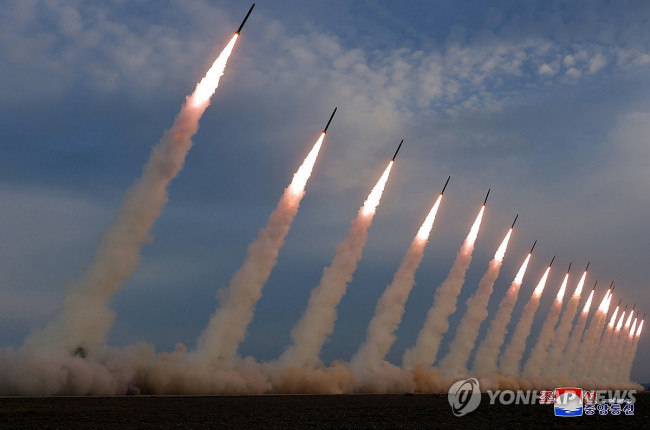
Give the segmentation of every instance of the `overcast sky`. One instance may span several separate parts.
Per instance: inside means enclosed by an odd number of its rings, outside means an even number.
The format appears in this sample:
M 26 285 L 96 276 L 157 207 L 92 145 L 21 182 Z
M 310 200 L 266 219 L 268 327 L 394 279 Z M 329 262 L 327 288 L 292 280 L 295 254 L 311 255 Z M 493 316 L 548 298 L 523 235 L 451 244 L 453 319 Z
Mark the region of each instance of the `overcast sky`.
M 533 330 L 539 329 L 570 260 L 574 263 L 570 290 L 590 259 L 589 287 L 598 279 L 598 301 L 612 279 L 618 284 L 614 295 L 645 313 L 650 303 L 648 280 L 650 197 L 650 4 L 646 1 L 414 1 L 326 0 L 259 1 L 245 28 L 210 107 L 205 114 L 183 172 L 170 186 L 170 202 L 155 227 L 152 243 L 144 248 L 141 266 L 113 303 L 118 317 L 109 342 L 116 347 L 143 340 L 167 351 L 178 341 L 192 346 L 217 305 L 215 296 L 243 261 L 248 243 L 254 238 L 324 125 L 334 105 L 339 107 L 297 216 L 240 352 L 264 361 L 276 358 L 289 342 L 289 333 L 351 220 L 402 138 L 406 139 L 373 224 L 362 261 L 340 305 L 336 330 L 322 352 L 323 360 L 349 359 L 363 338 L 377 301 L 448 175 L 452 177 L 389 360 L 399 364 L 404 349 L 412 346 L 439 284 L 443 281 L 489 187 L 492 191 L 472 264 L 451 324 L 453 328 L 516 213 L 520 217 L 489 307 L 494 312 L 533 241 L 539 240 L 514 316 L 515 321 L 552 255 L 558 256 Z M 111 221 L 125 189 L 138 176 L 150 150 L 169 126 L 183 101 L 230 38 L 250 5 L 248 1 L 169 0 L 75 1 L 6 0 L 0 3 L 0 122 L 0 346 L 17 346 L 32 328 L 41 327 L 59 311 L 64 289 L 82 277 L 102 231 Z M 638 382 L 650 382 L 650 342 L 644 333 L 632 375 Z

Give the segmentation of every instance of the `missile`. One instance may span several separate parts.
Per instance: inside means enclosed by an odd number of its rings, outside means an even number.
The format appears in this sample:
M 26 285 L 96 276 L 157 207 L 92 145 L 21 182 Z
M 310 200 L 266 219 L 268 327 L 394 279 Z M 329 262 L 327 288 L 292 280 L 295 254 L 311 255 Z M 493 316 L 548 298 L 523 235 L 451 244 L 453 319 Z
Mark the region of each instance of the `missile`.
M 236 34 L 240 34 L 241 31 L 246 22 L 250 15 L 252 11 L 255 6 L 255 3 L 253 3 L 245 17 L 241 24 L 236 32 Z
M 585 272 L 589 270 L 588 269 L 590 264 L 590 260 L 587 264 L 586 269 L 585 267 Z
M 570 262 L 567 270 L 567 274 L 571 273 L 570 272 L 571 267 L 572 263 L 573 262 Z
M 403 139 L 402 139 L 393 157 L 392 156 L 392 161 L 395 161 L 395 159 L 404 141 Z
M 330 117 L 323 131 L 323 133 L 327 133 L 328 128 L 337 110 L 337 108 L 336 106 Z
M 489 188 L 485 198 L 483 205 L 484 206 L 486 205 L 487 201 L 488 198 L 490 193 L 490 189 Z
M 634 311 L 636 306 L 636 305 L 635 303 L 632 309 L 632 311 Z
M 554 256 L 551 261 L 548 267 L 550 268 L 552 265 L 555 259 L 555 256 Z
M 440 194 L 443 195 L 444 195 L 444 193 L 449 182 L 450 178 L 450 176 L 449 176 Z
M 620 300 L 619 298 L 619 303 L 618 303 L 617 307 L 619 307 L 622 301 L 622 297 Z
M 595 290 L 597 284 L 597 280 L 596 280 L 592 289 L 592 290 L 596 291 Z
M 518 218 L 518 214 L 517 214 L 511 226 L 511 229 L 513 229 L 516 222 Z
M 532 254 L 533 251 L 535 246 L 536 246 L 537 241 L 536 239 L 532 247 L 531 248 L 531 249 L 529 253 Z

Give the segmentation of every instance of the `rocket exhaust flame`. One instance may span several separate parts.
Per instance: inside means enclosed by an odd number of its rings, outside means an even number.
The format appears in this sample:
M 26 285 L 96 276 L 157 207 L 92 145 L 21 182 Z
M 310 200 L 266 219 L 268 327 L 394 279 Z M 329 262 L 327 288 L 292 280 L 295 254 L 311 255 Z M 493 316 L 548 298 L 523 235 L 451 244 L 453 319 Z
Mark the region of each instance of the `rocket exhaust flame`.
M 261 297 L 263 288 L 277 262 L 277 257 L 299 208 L 300 203 L 304 195 L 307 182 L 311 175 L 326 133 L 322 132 L 307 156 L 294 175 L 290 184 L 285 190 L 276 208 L 270 216 L 265 227 L 261 229 L 256 239 L 250 244 L 246 260 L 234 275 L 221 300 L 219 309 L 212 315 L 206 328 L 199 338 L 195 357 L 214 363 L 219 363 L 228 367 L 232 366 L 239 345 L 245 338 L 247 328 L 252 321 L 255 306 Z
M 362 212 L 364 216 L 374 215 L 376 209 L 380 202 L 384 189 L 392 168 L 394 164 L 394 160 L 391 160 L 377 183 L 367 198 L 363 205 Z
M 211 97 L 214 93 L 218 85 L 221 76 L 223 76 L 228 59 L 231 54 L 235 44 L 238 40 L 239 34 L 235 33 L 232 38 L 224 50 L 215 61 L 208 71 L 203 79 L 198 83 L 194 92 L 188 99 L 189 103 L 192 107 L 205 109 L 209 103 Z
M 474 246 L 480 227 L 485 208 L 483 204 L 468 234 L 445 281 L 440 286 L 436 292 L 433 305 L 429 310 L 424 324 L 417 337 L 416 345 L 412 348 L 405 351 L 403 358 L 403 368 L 412 369 L 419 364 L 426 368 L 430 367 L 435 361 L 442 337 L 447 331 L 449 327 L 448 317 L 456 310 L 457 299 L 465 279 L 465 275 L 471 261 Z
M 344 294 L 362 255 L 362 251 L 367 239 L 367 231 L 371 224 L 376 209 L 379 204 L 394 161 L 391 160 L 380 178 L 359 210 L 358 215 L 352 222 L 346 238 L 337 247 L 334 258 L 330 266 L 324 269 L 319 285 L 312 290 L 305 312 L 291 332 L 292 344 L 284 351 L 279 361 L 284 364 L 302 367 L 314 366 L 318 361 L 319 354 L 328 336 L 333 332 L 335 321 L 337 317 L 336 308 Z
M 80 348 L 84 351 L 98 348 L 103 345 L 114 320 L 114 313 L 108 308 L 112 297 L 122 289 L 124 280 L 129 279 L 138 267 L 141 247 L 152 239 L 150 233 L 168 200 L 167 187 L 183 167 L 186 156 L 192 145 L 192 136 L 197 132 L 200 119 L 218 85 L 238 36 L 234 36 L 182 107 L 172 127 L 152 150 L 140 176 L 126 193 L 113 222 L 103 235 L 91 265 L 84 277 L 74 288 L 66 291 L 63 313 L 42 331 L 34 333 L 26 342 L 27 346 L 62 344 L 71 353 Z
M 386 289 L 378 301 L 375 310 L 375 314 L 368 326 L 365 340 L 351 360 L 351 367 L 357 371 L 364 370 L 376 370 L 389 351 L 396 338 L 395 333 L 401 321 L 404 311 L 406 301 L 415 282 L 415 274 L 422 260 L 425 247 L 434 223 L 443 195 L 440 193 L 404 257 L 391 283 Z

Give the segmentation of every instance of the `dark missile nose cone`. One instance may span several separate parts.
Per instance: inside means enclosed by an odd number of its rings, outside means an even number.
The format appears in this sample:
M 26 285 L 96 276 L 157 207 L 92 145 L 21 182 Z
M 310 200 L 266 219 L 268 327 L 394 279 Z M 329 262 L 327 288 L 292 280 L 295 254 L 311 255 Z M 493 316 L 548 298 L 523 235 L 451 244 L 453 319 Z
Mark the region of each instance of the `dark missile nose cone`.
M 335 107 L 325 127 L 323 131 L 323 133 L 327 133 L 328 127 L 329 127 L 331 122 L 332 122 L 334 116 L 337 111 L 337 107 Z
M 241 24 L 236 32 L 238 34 L 240 34 L 242 29 L 253 10 L 255 6 L 255 3 L 253 3 L 248 12 L 243 20 Z
M 533 251 L 536 245 L 537 241 L 538 240 L 535 240 L 533 245 L 532 245 L 531 249 L 529 253 L 532 254 Z
M 396 153 L 395 151 L 393 158 L 392 156 L 392 161 L 395 161 L 395 159 L 404 141 L 404 139 L 402 139 L 397 148 Z
M 449 176 L 446 181 L 444 186 L 440 194 L 443 195 L 444 195 L 445 191 L 450 180 L 450 176 Z
M 511 226 L 511 229 L 513 229 L 517 220 L 519 215 L 517 214 Z

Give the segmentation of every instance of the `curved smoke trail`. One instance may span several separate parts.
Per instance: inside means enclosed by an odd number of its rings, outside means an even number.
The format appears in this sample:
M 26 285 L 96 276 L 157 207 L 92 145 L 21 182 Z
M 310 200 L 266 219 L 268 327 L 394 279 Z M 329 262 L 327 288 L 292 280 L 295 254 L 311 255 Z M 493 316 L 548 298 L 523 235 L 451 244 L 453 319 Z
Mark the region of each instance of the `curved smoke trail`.
M 481 279 L 477 291 L 466 302 L 467 309 L 457 327 L 454 339 L 451 344 L 449 353 L 441 361 L 440 366 L 445 373 L 468 373 L 465 367 L 476 341 L 482 323 L 488 315 L 487 306 L 493 291 L 494 284 L 498 276 L 513 229 L 510 228 L 489 264 L 488 269 Z
M 529 335 L 535 314 L 539 305 L 540 298 L 543 292 L 552 265 L 549 265 L 543 275 L 529 300 L 525 306 L 523 313 L 517 325 L 508 345 L 501 356 L 500 363 L 500 369 L 502 374 L 513 376 L 519 375 L 519 367 L 526 345 L 526 341 Z
M 348 284 L 352 279 L 353 274 L 362 255 L 362 251 L 367 239 L 367 231 L 371 224 L 394 162 L 390 161 L 384 172 L 359 211 L 357 217 L 351 222 L 351 226 L 345 239 L 338 245 L 331 265 L 325 269 L 319 285 L 312 290 L 307 307 L 301 319 L 291 331 L 292 343 L 285 351 L 280 358 L 280 362 L 296 366 L 311 366 L 317 363 L 320 351 L 327 338 L 333 331 L 336 318 L 336 308 L 346 290 Z
M 474 360 L 472 372 L 480 376 L 493 375 L 497 373 L 497 362 L 500 349 L 504 342 L 508 324 L 510 320 L 526 270 L 532 254 L 529 253 L 520 268 L 515 278 L 511 284 L 505 296 L 501 301 L 496 315 L 491 322 L 486 336 L 479 345 Z
M 210 98 L 216 89 L 238 37 L 236 33 L 182 106 L 172 127 L 154 147 L 141 175 L 126 193 L 112 224 L 103 234 L 92 264 L 81 281 L 66 292 L 62 314 L 42 331 L 34 334 L 25 342 L 27 347 L 62 344 L 70 352 L 80 351 L 80 355 L 85 355 L 85 351 L 96 349 L 103 345 L 114 320 L 114 312 L 108 307 L 114 295 L 122 289 L 124 280 L 130 278 L 139 265 L 141 247 L 150 240 L 150 232 L 168 200 L 167 187 L 182 169 L 186 156 L 192 145 L 191 137 L 197 132 L 200 118 L 210 103 Z
M 319 138 L 300 167 L 294 175 L 291 183 L 285 190 L 276 208 L 270 216 L 265 227 L 261 229 L 256 239 L 249 245 L 247 258 L 234 275 L 217 311 L 213 314 L 205 330 L 199 338 L 196 355 L 212 362 L 231 367 L 239 346 L 245 337 L 247 328 L 252 320 L 255 306 L 261 297 L 263 288 L 277 262 L 278 253 L 284 243 L 305 192 L 305 187 L 313 169 L 326 133 L 322 132 Z
M 567 272 L 556 297 L 541 329 L 534 347 L 531 351 L 530 355 L 523 368 L 522 376 L 527 378 L 540 376 L 542 370 L 548 353 L 548 348 L 555 335 L 555 327 L 558 321 L 561 312 L 563 299 L 568 282 L 569 273 Z
M 419 333 L 415 346 L 404 353 L 403 360 L 403 368 L 412 369 L 418 364 L 428 368 L 435 362 L 436 357 L 442 337 L 447 331 L 449 327 L 448 318 L 456 309 L 457 298 L 465 279 L 465 275 L 471 261 L 474 248 L 474 244 L 478 234 L 485 209 L 485 205 L 483 205 L 471 228 L 470 232 L 466 238 L 446 279 L 437 290 L 433 305 L 428 312 L 425 323 Z
M 443 196 L 442 192 L 438 197 L 407 251 L 391 283 L 386 289 L 378 301 L 376 306 L 375 313 L 367 328 L 366 338 L 351 360 L 351 366 L 356 370 L 375 370 L 381 363 L 389 351 L 396 338 L 395 333 L 403 316 L 405 303 L 412 288 L 415 284 L 415 274 L 422 260 L 425 248 L 437 214 Z
M 551 343 L 549 355 L 543 370 L 543 373 L 550 376 L 555 376 L 558 371 L 557 367 L 562 357 L 563 352 L 569 339 L 572 324 L 576 314 L 587 274 L 587 270 L 585 270 L 577 285 L 575 290 L 569 301 L 561 319 Z

